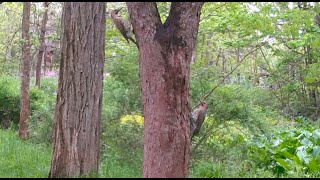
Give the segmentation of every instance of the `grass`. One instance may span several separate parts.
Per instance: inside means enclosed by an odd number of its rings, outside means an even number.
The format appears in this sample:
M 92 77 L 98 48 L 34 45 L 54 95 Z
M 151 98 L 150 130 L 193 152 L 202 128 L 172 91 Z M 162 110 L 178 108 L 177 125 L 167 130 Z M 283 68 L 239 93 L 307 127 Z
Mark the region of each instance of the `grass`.
M 0 130 L 0 178 L 17 178 L 21 177 L 28 178 L 47 178 L 49 172 L 51 157 L 51 147 L 46 144 L 36 144 L 29 141 L 24 141 L 19 138 L 16 131 L 10 130 Z M 189 177 L 194 178 L 194 177 L 215 178 L 223 178 L 246 177 L 250 178 L 265 177 L 276 177 L 271 171 L 255 168 L 245 169 L 239 161 L 229 162 L 214 162 L 207 160 L 203 161 L 200 161 L 193 166 L 189 171 Z M 123 162 L 126 160 L 119 160 L 117 154 L 109 150 L 107 155 L 102 154 L 98 174 L 89 174 L 83 177 L 118 178 L 142 178 L 142 163 L 133 163 Z M 280 177 L 306 177 L 306 174 L 300 173 L 295 173 L 291 174 L 283 175 Z M 319 173 L 315 173 L 308 176 L 312 177 L 319 177 Z
M 117 160 L 113 157 L 109 157 L 101 162 L 99 169 L 99 177 L 103 177 L 122 178 L 142 178 L 142 169 L 140 173 L 139 169 L 142 167 L 133 167 L 132 165 L 126 164 L 121 163 Z M 142 165 L 143 164 L 139 165 L 142 166 Z
M 24 141 L 19 138 L 17 133 L 12 130 L 4 130 L 0 129 L 0 178 L 18 178 L 22 177 L 27 178 L 47 178 L 49 172 L 51 157 L 51 147 L 46 144 L 36 144 L 29 141 Z M 127 164 L 122 164 L 113 156 L 103 157 L 102 156 L 101 160 L 98 177 L 105 177 L 122 178 L 126 177 L 131 178 L 138 177 L 142 177 L 142 172 L 139 172 L 134 168 Z M 97 175 L 89 175 L 85 177 L 94 177 Z
M 11 130 L 0 130 L 0 178 L 8 177 L 7 178 L 11 177 L 15 177 L 44 178 L 48 177 L 49 170 L 51 158 L 51 149 L 48 145 L 42 144 L 34 144 L 30 142 L 26 141 L 20 140 L 17 134 Z

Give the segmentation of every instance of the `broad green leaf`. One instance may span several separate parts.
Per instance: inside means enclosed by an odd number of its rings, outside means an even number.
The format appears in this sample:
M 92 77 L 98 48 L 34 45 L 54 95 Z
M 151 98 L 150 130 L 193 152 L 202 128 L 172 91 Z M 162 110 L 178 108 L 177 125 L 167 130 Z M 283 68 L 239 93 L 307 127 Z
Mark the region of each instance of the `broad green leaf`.
M 278 158 L 275 159 L 278 165 L 279 164 L 280 165 L 287 170 L 291 169 L 291 168 L 288 162 L 287 163 L 284 159 Z
M 312 155 L 316 157 L 319 157 L 320 155 L 320 147 L 318 146 L 314 146 L 312 151 Z
M 320 138 L 320 129 L 317 129 L 312 132 L 313 134 L 314 139 L 317 140 Z

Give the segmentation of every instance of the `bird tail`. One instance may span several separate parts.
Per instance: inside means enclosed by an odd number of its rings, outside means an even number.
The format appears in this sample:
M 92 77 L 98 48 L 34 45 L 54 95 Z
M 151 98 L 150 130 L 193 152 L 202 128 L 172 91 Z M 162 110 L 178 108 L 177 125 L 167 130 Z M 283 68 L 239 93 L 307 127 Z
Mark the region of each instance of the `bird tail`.
M 130 39 L 137 47 L 139 50 L 139 47 L 135 40 L 131 37 L 128 37 L 128 39 Z M 129 44 L 129 41 L 128 42 Z
M 130 44 L 128 38 L 125 38 L 128 44 Z

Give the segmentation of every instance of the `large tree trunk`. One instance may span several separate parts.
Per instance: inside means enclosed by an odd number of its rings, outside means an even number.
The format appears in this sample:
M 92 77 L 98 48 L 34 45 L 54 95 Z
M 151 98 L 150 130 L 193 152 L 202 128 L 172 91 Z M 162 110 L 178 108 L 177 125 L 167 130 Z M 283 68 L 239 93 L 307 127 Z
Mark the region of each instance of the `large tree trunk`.
M 172 2 L 169 16 L 164 24 L 161 23 L 160 17 L 155 2 L 147 2 L 133 3 L 129 2 L 127 5 L 136 38 L 139 44 L 140 58 L 140 72 L 144 109 L 144 177 L 188 177 L 188 168 L 190 141 L 190 125 L 189 88 L 189 67 L 196 40 L 198 30 L 200 15 L 200 11 L 203 3 L 195 2 L 186 2 L 180 3 L 176 2 Z
M 63 7 L 62 24 L 62 36 L 61 59 L 57 100 L 55 113 L 53 139 L 53 152 L 49 177 L 75 177 L 98 172 L 100 140 L 100 126 L 102 102 L 103 71 L 105 54 L 105 34 L 106 22 L 105 15 L 106 3 L 102 2 L 65 2 Z
M 49 2 L 44 2 L 44 6 L 45 10 L 43 15 L 42 22 L 40 29 L 40 45 L 38 55 L 38 57 L 36 69 L 36 81 L 35 85 L 39 87 L 40 88 L 41 69 L 41 66 L 43 59 L 45 51 L 45 40 L 46 26 L 48 18 L 48 10 Z
M 30 2 L 24 2 L 23 7 L 22 31 L 22 39 L 24 40 L 22 48 L 21 79 L 21 93 L 20 108 L 19 131 L 19 135 L 22 139 L 26 139 L 28 136 L 28 128 L 30 112 L 30 103 L 29 94 L 30 72 L 30 44 L 29 40 L 30 40 L 29 34 L 30 22 L 29 23 L 30 15 Z

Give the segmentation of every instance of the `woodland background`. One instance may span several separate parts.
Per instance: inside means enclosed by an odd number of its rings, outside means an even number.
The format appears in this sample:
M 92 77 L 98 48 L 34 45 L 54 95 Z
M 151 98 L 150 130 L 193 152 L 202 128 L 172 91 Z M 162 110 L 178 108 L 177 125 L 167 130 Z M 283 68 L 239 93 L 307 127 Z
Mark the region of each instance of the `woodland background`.
M 249 3 L 235 2 L 208 2 L 203 5 L 196 47 L 192 61 L 190 79 L 190 104 L 195 105 L 207 94 L 212 91 L 206 100 L 209 106 L 206 119 L 199 135 L 193 140 L 191 148 L 189 177 L 319 177 L 320 165 L 320 132 L 319 128 L 320 102 L 320 34 L 319 2 L 253 2 Z M 29 131 L 31 135 L 27 141 L 20 140 L 16 135 L 18 126 L 20 107 L 20 75 L 22 39 L 21 33 L 22 11 L 23 3 L 5 2 L 0 5 L 0 81 L 0 177 L 47 177 L 50 168 L 51 152 L 51 137 L 58 82 L 58 71 L 61 57 L 60 48 L 61 18 L 62 2 L 51 2 L 48 7 L 48 16 L 45 39 L 44 58 L 48 66 L 46 71 L 43 66 L 41 73 L 41 86 L 37 89 L 35 77 L 40 42 L 41 24 L 44 12 L 43 3 L 31 3 L 30 27 L 31 53 L 31 71 L 30 94 L 31 110 Z M 99 177 L 142 177 L 143 147 L 143 112 L 140 87 L 138 60 L 138 49 L 133 43 L 128 44 L 114 26 L 111 19 L 107 13 L 105 71 L 103 83 L 102 132 Z M 128 19 L 126 4 L 121 2 L 107 3 L 107 12 L 123 6 L 120 15 Z M 162 21 L 169 15 L 170 3 L 165 2 L 157 2 Z

